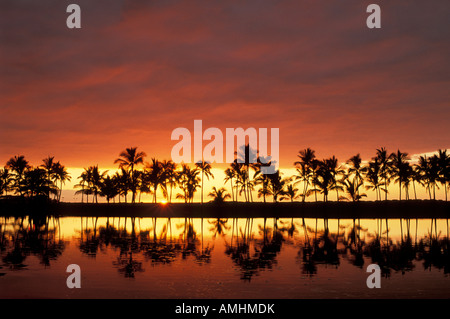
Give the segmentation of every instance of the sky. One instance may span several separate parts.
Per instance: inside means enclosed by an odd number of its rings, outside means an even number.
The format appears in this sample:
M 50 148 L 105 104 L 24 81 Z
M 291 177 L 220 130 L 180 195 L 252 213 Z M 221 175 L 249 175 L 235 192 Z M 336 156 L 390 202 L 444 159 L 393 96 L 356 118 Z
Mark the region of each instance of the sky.
M 39 165 L 44 157 L 53 156 L 67 167 L 78 168 L 94 165 L 110 168 L 121 151 L 135 145 L 150 158 L 169 159 L 172 147 L 171 132 L 180 126 L 193 130 L 194 119 L 202 119 L 204 128 L 216 127 L 225 132 L 226 128 L 280 128 L 280 168 L 292 167 L 299 150 L 312 147 L 319 159 L 334 155 L 343 162 L 358 153 L 368 161 L 379 147 L 416 154 L 450 148 L 449 128 L 450 108 L 450 30 L 448 23 L 450 4 L 449 0 L 423 1 L 377 1 L 381 8 L 381 29 L 368 29 L 366 7 L 374 1 L 295 0 L 221 1 L 111 1 L 103 0 L 39 1 L 5 0 L 0 2 L 0 163 L 5 163 L 13 155 L 23 154 L 34 165 Z M 81 6 L 81 29 L 68 29 L 66 8 L 71 2 Z

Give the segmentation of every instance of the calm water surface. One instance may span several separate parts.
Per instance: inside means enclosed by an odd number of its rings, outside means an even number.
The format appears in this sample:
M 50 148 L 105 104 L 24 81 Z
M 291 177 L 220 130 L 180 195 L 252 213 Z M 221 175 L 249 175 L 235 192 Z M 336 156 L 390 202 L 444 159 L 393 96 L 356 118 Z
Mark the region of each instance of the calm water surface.
M 450 298 L 449 224 L 445 219 L 393 220 L 293 219 L 247 219 L 117 218 L 73 217 L 57 218 L 49 217 L 40 219 L 0 217 L 1 260 L 0 265 L 0 298 L 310 298 Z M 381 289 L 368 289 L 366 267 L 372 263 L 379 264 L 382 270 Z M 78 264 L 81 268 L 81 289 L 69 289 L 66 285 L 67 274 L 66 267 L 70 264 Z

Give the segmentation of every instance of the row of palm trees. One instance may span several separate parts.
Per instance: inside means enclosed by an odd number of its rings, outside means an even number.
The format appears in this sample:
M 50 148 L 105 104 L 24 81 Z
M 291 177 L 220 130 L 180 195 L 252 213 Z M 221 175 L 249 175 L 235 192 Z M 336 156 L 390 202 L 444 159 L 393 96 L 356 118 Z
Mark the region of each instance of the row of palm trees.
M 417 199 L 417 187 L 424 187 L 430 199 L 436 199 L 436 190 L 443 186 L 445 193 L 445 201 L 450 187 L 450 157 L 446 150 L 440 150 L 432 156 L 421 156 L 414 165 L 407 154 L 400 151 L 390 153 L 384 148 L 377 149 L 374 157 L 369 162 L 363 162 L 359 154 L 352 157 L 345 163 L 341 164 L 335 156 L 321 160 L 316 158 L 315 151 L 310 148 L 299 151 L 297 160 L 294 164 L 296 171 L 295 176 L 285 177 L 279 170 L 272 174 L 263 174 L 261 169 L 266 161 L 258 160 L 255 164 L 249 161 L 251 151 L 247 144 L 240 153 L 242 160 L 236 160 L 225 170 L 224 186 L 229 185 L 230 193 L 223 187 L 218 188 L 214 187 L 208 195 L 215 202 L 222 202 L 226 200 L 254 202 L 254 195 L 266 202 L 269 197 L 275 202 L 283 200 L 296 201 L 305 201 L 309 197 L 327 202 L 334 191 L 337 201 L 358 201 L 367 196 L 364 190 L 375 192 L 376 200 L 388 200 L 389 186 L 398 183 L 399 199 L 411 199 L 413 195 Z M 98 202 L 98 197 L 104 197 L 108 203 L 112 201 L 128 201 L 128 194 L 131 194 L 131 202 L 140 202 L 142 193 L 151 195 L 153 202 L 157 203 L 157 192 L 162 193 L 165 201 L 172 202 L 174 190 L 179 190 L 174 198 L 192 204 L 196 192 L 200 190 L 201 203 L 204 203 L 204 179 L 214 178 L 211 164 L 205 161 L 199 162 L 191 167 L 187 164 L 178 165 L 170 160 L 159 161 L 153 157 L 150 162 L 145 162 L 146 154 L 133 147 L 123 150 L 114 162 L 118 167 L 118 171 L 111 175 L 95 166 L 88 166 L 78 178 L 79 182 L 75 186 L 77 195 L 81 195 L 82 202 Z M 8 161 L 4 169 L 0 169 L 0 195 L 10 192 L 24 196 L 44 195 L 60 201 L 62 186 L 71 179 L 66 168 L 52 157 L 45 158 L 40 166 L 32 168 L 23 156 L 15 156 Z
M 37 167 L 32 167 L 23 155 L 12 157 L 6 164 L 4 168 L 0 170 L 0 195 L 12 193 L 27 197 L 44 196 L 60 201 L 63 186 L 66 182 L 72 180 L 65 166 L 58 161 L 54 161 L 54 157 L 49 156 L 43 160 L 43 163 Z
M 364 165 L 359 154 L 352 157 L 344 165 L 340 165 L 334 156 L 321 161 L 316 159 L 314 151 L 308 148 L 299 152 L 299 161 L 294 163 L 298 173 L 295 177 L 296 181 L 304 183 L 301 195 L 303 202 L 307 196 L 314 194 L 317 201 L 317 193 L 322 194 L 325 202 L 328 198 L 329 192 L 335 190 L 337 200 L 350 200 L 357 201 L 366 196 L 360 189 L 372 190 L 376 193 L 376 200 L 388 199 L 388 188 L 391 183 L 398 184 L 399 190 L 399 199 L 402 200 L 402 188 L 404 192 L 404 199 L 411 199 L 410 190 L 414 191 L 414 199 L 417 199 L 416 185 L 423 186 L 431 199 L 436 199 L 436 188 L 443 187 L 445 192 L 445 200 L 447 200 L 450 183 L 450 157 L 446 150 L 438 150 L 437 154 L 428 157 L 424 155 L 420 156 L 416 164 L 411 164 L 409 154 L 399 151 L 389 154 L 385 148 L 377 149 L 376 155 Z M 345 191 L 347 198 L 339 195 L 339 191 Z

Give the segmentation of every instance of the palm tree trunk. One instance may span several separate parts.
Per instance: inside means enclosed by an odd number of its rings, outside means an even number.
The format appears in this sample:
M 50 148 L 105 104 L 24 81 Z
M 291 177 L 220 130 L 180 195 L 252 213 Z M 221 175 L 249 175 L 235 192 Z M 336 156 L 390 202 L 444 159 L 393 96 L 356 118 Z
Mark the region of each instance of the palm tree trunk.
M 385 177 L 385 199 L 387 202 L 387 192 L 388 194 L 387 185 L 387 177 Z
M 305 202 L 306 198 L 307 187 L 308 183 L 307 185 L 307 180 L 305 177 L 304 184 L 304 189 L 302 202 Z
M 231 187 L 232 199 L 234 203 L 235 199 L 234 201 L 234 196 L 233 187 L 232 178 L 230 179 L 231 183 Z
M 202 168 L 202 178 L 201 193 L 201 202 L 203 205 L 203 187 L 204 175 L 204 171 Z

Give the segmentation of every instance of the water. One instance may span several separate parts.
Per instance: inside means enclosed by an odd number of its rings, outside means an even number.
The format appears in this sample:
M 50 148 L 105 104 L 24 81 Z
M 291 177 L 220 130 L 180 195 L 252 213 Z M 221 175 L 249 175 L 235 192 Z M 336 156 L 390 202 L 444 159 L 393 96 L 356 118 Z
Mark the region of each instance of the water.
M 223 219 L 147 218 L 45 217 L 40 219 L 0 217 L 1 229 L 0 298 L 266 298 L 450 298 L 448 219 L 393 220 L 283 219 Z M 382 270 L 381 289 L 370 289 L 366 287 L 367 266 L 372 263 L 379 264 Z M 67 274 L 66 269 L 69 264 L 78 264 L 81 269 L 81 289 L 69 289 L 66 285 Z

